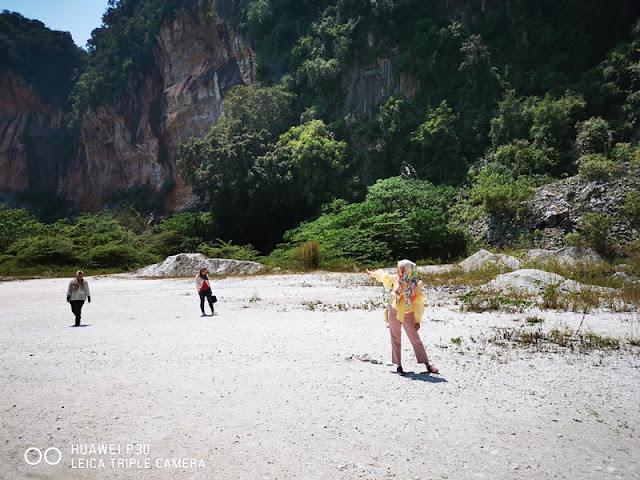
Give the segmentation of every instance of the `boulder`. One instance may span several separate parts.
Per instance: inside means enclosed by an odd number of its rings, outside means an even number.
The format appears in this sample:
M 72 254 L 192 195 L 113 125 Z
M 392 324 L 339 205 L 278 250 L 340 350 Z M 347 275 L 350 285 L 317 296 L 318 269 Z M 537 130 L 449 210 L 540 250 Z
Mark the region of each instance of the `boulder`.
M 633 274 L 633 268 L 631 265 L 627 264 L 620 264 L 615 266 L 615 272 L 629 274 Z
M 584 289 L 593 290 L 603 293 L 612 291 L 612 289 L 589 285 L 585 285 L 575 281 L 566 279 L 560 275 L 553 273 L 535 269 L 521 269 L 516 271 L 503 274 L 498 276 L 493 280 L 484 285 L 481 289 L 491 291 L 510 291 L 535 295 L 541 295 L 548 286 L 556 285 L 560 291 L 567 292 L 578 292 Z
M 434 265 L 418 266 L 418 272 L 425 274 L 433 274 L 435 275 L 447 273 L 459 268 L 459 266 L 455 264 L 441 264 L 439 265 Z
M 556 284 L 561 284 L 566 280 L 562 276 L 552 273 L 534 269 L 522 269 L 516 271 L 503 274 L 498 276 L 483 287 L 487 290 L 509 290 L 532 294 L 541 294 L 548 286 Z
M 553 228 L 555 227 L 570 228 L 572 224 L 569 211 L 567 208 L 553 208 L 543 213 L 545 214 L 535 222 L 535 227 L 541 230 L 545 228 Z
M 482 249 L 458 264 L 467 272 L 469 271 L 481 269 L 493 264 L 515 270 L 521 268 L 521 261 L 515 257 L 503 254 L 494 254 L 486 250 Z
M 256 262 L 227 259 L 210 259 L 199 253 L 182 253 L 176 255 L 167 257 L 163 262 L 145 267 L 137 271 L 136 275 L 143 277 L 174 277 L 195 276 L 202 267 L 207 267 L 210 275 L 239 275 L 254 274 L 259 272 L 265 268 L 263 265 Z
M 583 247 L 565 247 L 551 250 L 535 249 L 527 251 L 523 259 L 526 263 L 542 263 L 557 262 L 559 265 L 573 267 L 583 264 L 597 264 L 605 261 L 593 248 Z

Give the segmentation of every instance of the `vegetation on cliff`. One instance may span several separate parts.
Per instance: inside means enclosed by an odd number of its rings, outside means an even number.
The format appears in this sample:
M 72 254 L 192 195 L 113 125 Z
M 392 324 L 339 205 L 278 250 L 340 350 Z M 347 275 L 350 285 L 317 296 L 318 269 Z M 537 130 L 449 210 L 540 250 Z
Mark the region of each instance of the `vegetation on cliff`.
M 41 21 L 27 19 L 18 13 L 5 10 L 0 15 L 0 71 L 14 71 L 32 85 L 44 102 L 56 105 L 66 111 L 70 110 L 69 96 L 79 74 L 83 70 L 87 55 L 84 51 L 76 46 L 68 32 L 53 31 L 45 27 Z
M 156 40 L 156 35 L 164 21 L 174 16 L 179 9 L 197 4 L 195 0 L 109 0 L 107 9 L 102 19 L 102 26 L 94 30 L 87 44 L 89 51 L 89 59 L 87 67 L 78 80 L 73 93 L 74 113 L 72 121 L 77 124 L 87 108 L 95 108 L 106 103 L 113 103 L 116 99 L 117 95 L 134 76 L 148 74 L 154 65 L 153 51 Z
M 319 124 L 334 142 L 343 142 L 342 168 L 315 172 L 316 188 L 340 200 L 312 202 L 314 182 L 291 167 L 258 178 L 255 173 L 277 154 L 281 165 L 296 165 L 295 153 L 276 147 L 283 144 L 274 130 L 267 141 L 257 143 L 259 150 L 242 156 L 242 161 L 217 166 L 243 178 L 247 187 L 236 191 L 235 201 L 245 206 L 223 221 L 219 210 L 234 211 L 214 192 L 222 174 L 210 168 L 227 153 L 238 149 L 252 128 L 237 123 L 233 136 L 217 135 L 229 120 L 225 117 L 205 140 L 193 140 L 180 151 L 183 176 L 207 200 L 224 237 L 270 250 L 285 229 L 291 228 L 271 256 L 291 259 L 307 243 L 329 263 L 340 257 L 363 262 L 387 262 L 402 254 L 415 258 L 441 260 L 461 255 L 472 240 L 465 234 L 465 224 L 486 213 L 499 222 L 517 222 L 523 215 L 536 187 L 580 172 L 585 178 L 607 178 L 638 153 L 628 142 L 640 124 L 635 107 L 640 90 L 640 77 L 635 66 L 640 54 L 640 10 L 631 2 L 620 2 L 614 12 L 599 2 L 580 2 L 581 22 L 575 22 L 576 4 L 550 2 L 472 3 L 428 5 L 418 1 L 352 2 L 337 0 L 309 4 L 284 0 L 254 0 L 247 9 L 246 21 L 258 51 L 258 75 L 265 85 L 241 95 L 270 95 L 277 89 L 291 93 L 298 116 L 292 123 L 292 129 L 310 129 Z M 381 75 L 378 68 L 380 59 L 391 59 L 392 71 L 389 90 L 367 115 L 350 102 L 354 70 L 364 77 Z M 405 209 L 392 202 L 371 209 L 371 199 L 380 188 L 408 194 Z M 309 135 L 298 140 L 318 161 L 330 155 L 326 145 Z M 407 192 L 416 189 L 430 195 L 432 188 L 439 201 L 412 198 Z M 268 114 L 256 123 L 269 130 Z M 308 207 L 296 215 L 289 214 L 301 203 Z M 398 78 L 414 85 L 403 92 Z M 245 207 L 256 199 L 259 209 Z M 456 187 L 443 194 L 446 185 Z M 417 216 L 430 221 L 416 223 Z M 234 232 L 223 227 L 233 223 Z

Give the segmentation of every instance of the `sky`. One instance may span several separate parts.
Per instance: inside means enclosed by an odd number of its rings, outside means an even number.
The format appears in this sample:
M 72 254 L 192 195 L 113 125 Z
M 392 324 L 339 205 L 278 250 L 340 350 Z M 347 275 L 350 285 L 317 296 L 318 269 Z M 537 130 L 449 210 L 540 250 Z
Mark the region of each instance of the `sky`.
M 0 11 L 4 10 L 15 11 L 27 18 L 43 22 L 49 29 L 70 32 L 75 43 L 85 49 L 87 40 L 91 37 L 91 31 L 102 24 L 102 16 L 107 8 L 108 0 L 0 0 Z

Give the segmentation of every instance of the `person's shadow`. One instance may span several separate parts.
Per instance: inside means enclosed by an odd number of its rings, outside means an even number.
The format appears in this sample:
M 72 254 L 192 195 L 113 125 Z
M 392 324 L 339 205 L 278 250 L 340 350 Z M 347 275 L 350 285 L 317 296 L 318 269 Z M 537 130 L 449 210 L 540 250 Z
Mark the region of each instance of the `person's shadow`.
M 88 327 L 92 325 L 90 324 L 83 324 L 79 325 L 71 325 L 68 327 L 73 328 L 79 328 Z
M 413 381 L 421 381 L 431 383 L 440 383 L 449 382 L 445 379 L 438 375 L 434 375 L 427 372 L 422 372 L 418 373 L 412 372 L 406 372 L 401 376 Z M 392 372 L 395 376 L 399 374 Z

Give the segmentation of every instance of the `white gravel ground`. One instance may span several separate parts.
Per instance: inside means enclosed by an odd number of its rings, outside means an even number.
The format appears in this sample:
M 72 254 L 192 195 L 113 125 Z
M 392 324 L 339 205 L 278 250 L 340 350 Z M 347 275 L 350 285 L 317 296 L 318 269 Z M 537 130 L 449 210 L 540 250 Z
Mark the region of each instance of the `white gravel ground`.
M 216 316 L 201 318 L 192 278 L 149 280 L 124 275 L 90 278 L 93 303 L 84 305 L 83 328 L 72 328 L 73 318 L 64 296 L 68 279 L 46 279 L 0 283 L 0 386 L 1 395 L 0 479 L 145 479 L 149 478 L 208 479 L 579 479 L 640 478 L 640 356 L 636 348 L 610 352 L 543 352 L 491 342 L 497 328 L 520 328 L 528 315 L 543 317 L 542 330 L 566 326 L 577 330 L 583 315 L 540 311 L 511 314 L 465 314 L 447 297 L 431 291 L 421 334 L 432 361 L 442 374 L 429 376 L 416 361 L 405 336 L 402 345 L 406 377 L 396 375 L 390 362 L 390 344 L 383 318 L 384 291 L 363 274 L 316 274 L 215 278 Z M 601 313 L 587 314 L 580 329 L 623 339 L 640 338 L 639 313 Z M 378 363 L 360 361 L 365 354 Z

